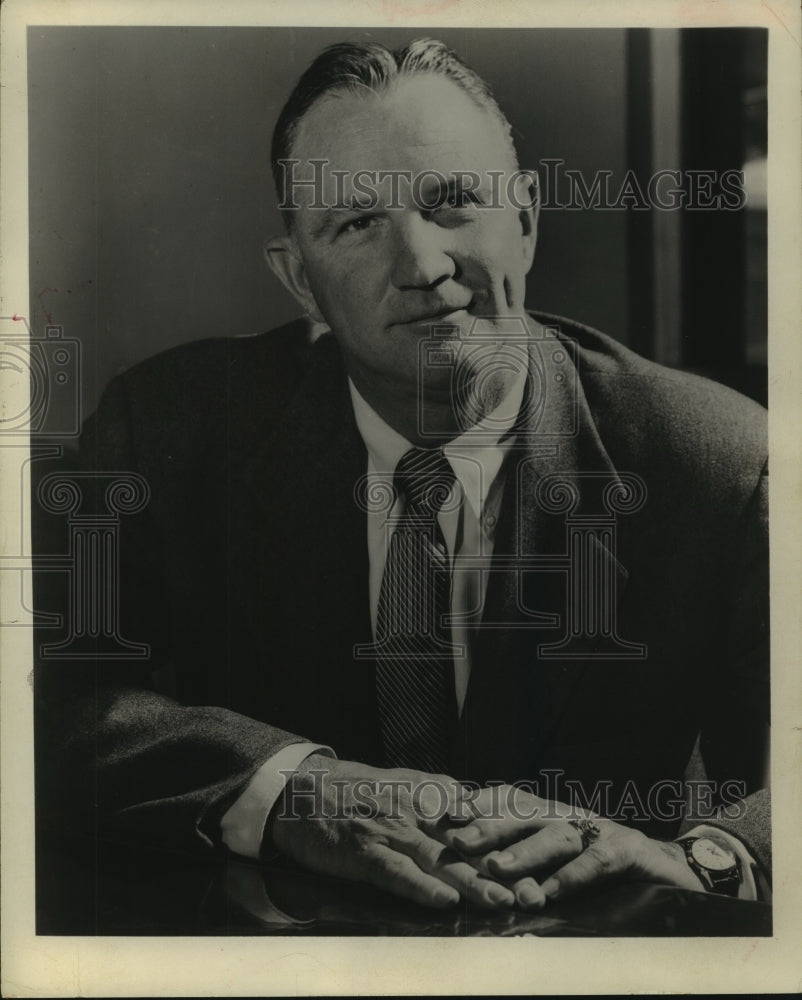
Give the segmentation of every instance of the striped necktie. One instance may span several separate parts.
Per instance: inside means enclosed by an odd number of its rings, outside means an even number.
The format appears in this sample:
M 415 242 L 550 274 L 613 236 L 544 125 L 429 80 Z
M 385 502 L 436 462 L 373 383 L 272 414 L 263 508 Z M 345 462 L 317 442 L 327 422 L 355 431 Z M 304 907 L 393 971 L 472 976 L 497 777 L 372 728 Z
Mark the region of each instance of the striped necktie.
M 450 613 L 451 577 L 449 557 L 437 517 L 456 478 L 441 449 L 412 448 L 400 459 L 394 477 L 395 490 L 405 501 L 404 511 L 392 535 L 380 590 L 377 614 L 377 697 L 387 766 L 411 768 L 446 774 L 449 769 L 449 749 L 456 720 L 456 702 L 450 626 L 443 624 L 444 616 Z

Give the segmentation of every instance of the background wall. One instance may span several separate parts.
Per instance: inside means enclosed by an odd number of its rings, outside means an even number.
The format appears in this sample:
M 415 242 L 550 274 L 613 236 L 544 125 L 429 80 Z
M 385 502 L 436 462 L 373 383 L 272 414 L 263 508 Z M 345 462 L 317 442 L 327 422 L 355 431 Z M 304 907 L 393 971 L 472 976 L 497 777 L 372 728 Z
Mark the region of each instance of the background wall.
M 39 27 L 29 29 L 29 95 L 31 327 L 37 337 L 52 323 L 83 345 L 83 411 L 90 412 L 108 378 L 143 358 L 180 342 L 220 335 L 242 335 L 269 329 L 298 314 L 293 302 L 263 264 L 261 241 L 280 227 L 269 169 L 269 144 L 275 117 L 299 74 L 323 46 L 344 38 L 372 38 L 395 46 L 421 34 L 420 30 L 351 31 L 311 28 L 191 28 Z M 431 32 L 456 49 L 491 85 L 514 126 L 522 166 L 535 166 L 544 158 L 560 158 L 589 178 L 602 169 L 624 176 L 646 111 L 637 97 L 648 92 L 650 65 L 633 62 L 630 33 L 625 30 L 448 30 Z M 528 305 L 590 323 L 649 354 L 643 305 L 644 242 L 632 239 L 632 211 L 542 211 L 538 251 L 529 284 Z

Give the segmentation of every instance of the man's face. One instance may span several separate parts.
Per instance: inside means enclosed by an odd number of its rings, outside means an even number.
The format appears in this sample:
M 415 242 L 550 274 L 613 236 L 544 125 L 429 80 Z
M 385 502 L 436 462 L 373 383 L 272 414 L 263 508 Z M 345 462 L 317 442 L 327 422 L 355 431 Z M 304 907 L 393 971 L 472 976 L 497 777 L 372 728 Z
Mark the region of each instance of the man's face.
M 297 205 L 291 248 L 298 265 L 296 281 L 307 309 L 330 326 L 341 347 L 350 373 L 358 387 L 413 393 L 417 387 L 421 340 L 431 337 L 433 324 L 456 326 L 452 344 L 497 328 L 481 317 L 523 316 L 525 276 L 532 262 L 535 239 L 534 214 L 509 202 L 507 180 L 515 168 L 499 123 L 448 79 L 427 75 L 402 79 L 385 93 L 360 96 L 342 93 L 326 96 L 302 119 L 293 149 L 297 177 L 311 177 L 310 159 L 325 159 L 323 202 L 335 210 L 312 207 L 315 194 L 307 187 L 293 189 Z M 389 175 L 378 183 L 378 204 L 368 208 L 357 187 L 359 171 L 394 174 L 396 191 Z M 477 190 L 463 194 L 453 180 L 457 171 L 479 175 Z M 524 178 L 513 191 L 519 206 L 532 197 Z M 451 372 L 441 369 L 443 390 L 450 381 Z M 407 179 L 424 176 L 419 184 Z

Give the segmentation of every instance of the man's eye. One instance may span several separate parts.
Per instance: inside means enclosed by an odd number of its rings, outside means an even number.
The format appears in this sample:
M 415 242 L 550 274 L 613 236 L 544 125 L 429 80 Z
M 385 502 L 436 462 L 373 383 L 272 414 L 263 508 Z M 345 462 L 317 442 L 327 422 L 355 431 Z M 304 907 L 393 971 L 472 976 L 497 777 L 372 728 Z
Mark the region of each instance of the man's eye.
M 454 225 L 470 221 L 472 217 L 472 210 L 483 204 L 480 198 L 474 192 L 467 190 L 455 190 L 447 193 L 438 204 L 421 211 L 424 217 L 433 221 L 438 220 L 441 225 Z
M 379 216 L 360 215 L 344 223 L 340 228 L 339 233 L 358 232 L 363 231 L 373 227 L 378 221 Z
M 450 193 L 446 198 L 440 207 L 442 208 L 459 209 L 469 208 L 479 203 L 474 192 L 465 190 L 457 190 Z

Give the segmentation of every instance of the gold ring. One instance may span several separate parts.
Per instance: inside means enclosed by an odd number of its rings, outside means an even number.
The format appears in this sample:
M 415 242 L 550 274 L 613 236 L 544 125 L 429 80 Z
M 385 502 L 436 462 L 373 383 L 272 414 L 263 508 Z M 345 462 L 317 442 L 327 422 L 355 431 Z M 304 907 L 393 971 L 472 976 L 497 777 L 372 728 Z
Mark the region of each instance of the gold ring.
M 579 832 L 582 840 L 582 850 L 585 850 L 601 836 L 601 830 L 597 823 L 590 819 L 569 819 L 566 821 Z

